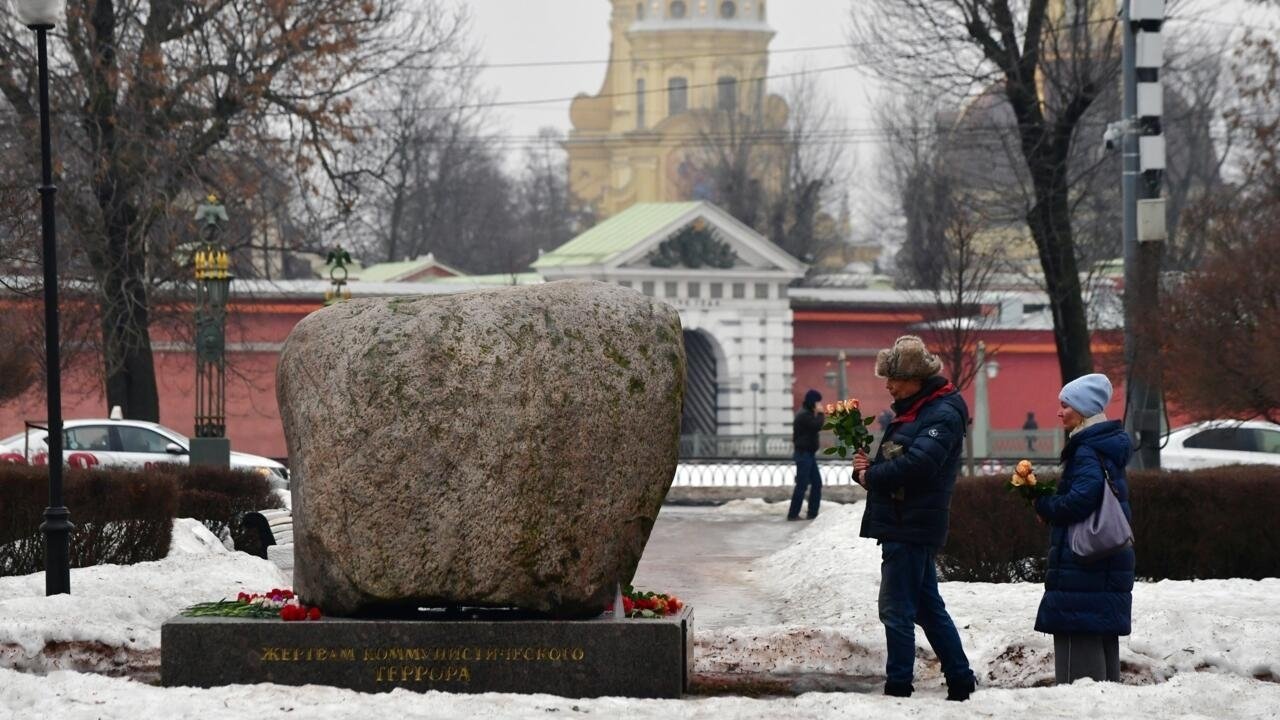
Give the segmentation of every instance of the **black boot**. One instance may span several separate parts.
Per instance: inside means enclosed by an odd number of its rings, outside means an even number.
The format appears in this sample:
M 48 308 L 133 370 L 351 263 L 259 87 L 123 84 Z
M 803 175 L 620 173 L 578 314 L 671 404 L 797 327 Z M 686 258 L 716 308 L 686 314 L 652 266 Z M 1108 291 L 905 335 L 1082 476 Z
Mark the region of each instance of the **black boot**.
M 884 695 L 889 696 L 907 698 L 911 696 L 914 689 L 912 684 L 908 683 L 886 682 L 884 690 Z
M 970 696 L 976 689 L 976 679 L 972 677 L 960 679 L 953 681 L 949 679 L 947 683 L 948 687 L 947 700 L 963 702 L 968 700 Z

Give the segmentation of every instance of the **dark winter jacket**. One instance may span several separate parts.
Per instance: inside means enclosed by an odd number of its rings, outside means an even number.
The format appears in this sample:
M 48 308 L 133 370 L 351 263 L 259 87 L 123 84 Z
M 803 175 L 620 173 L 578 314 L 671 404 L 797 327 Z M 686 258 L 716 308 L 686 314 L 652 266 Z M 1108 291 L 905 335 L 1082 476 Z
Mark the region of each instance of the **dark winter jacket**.
M 799 452 L 817 452 L 819 445 L 819 435 L 824 423 L 824 415 L 806 407 L 796 414 L 793 426 L 793 435 L 794 451 Z
M 1055 495 L 1036 499 L 1036 511 L 1052 525 L 1044 596 L 1039 607 L 1035 628 L 1039 632 L 1062 634 L 1129 635 L 1131 630 L 1132 591 L 1135 574 L 1135 554 L 1132 547 L 1106 558 L 1091 562 L 1084 562 L 1070 550 L 1068 527 L 1085 519 L 1100 507 L 1106 486 L 1101 463 L 1105 462 L 1126 515 L 1131 517 L 1125 469 L 1130 453 L 1130 441 L 1120 422 L 1110 421 L 1086 428 L 1070 438 L 1062 454 L 1063 474 Z
M 919 395 L 894 405 L 897 413 L 887 429 L 872 464 L 866 474 L 867 497 L 860 535 L 886 541 L 904 542 L 939 548 L 945 543 L 949 521 L 949 505 L 960 465 L 963 443 L 968 421 L 968 409 L 962 397 L 944 377 L 927 379 Z

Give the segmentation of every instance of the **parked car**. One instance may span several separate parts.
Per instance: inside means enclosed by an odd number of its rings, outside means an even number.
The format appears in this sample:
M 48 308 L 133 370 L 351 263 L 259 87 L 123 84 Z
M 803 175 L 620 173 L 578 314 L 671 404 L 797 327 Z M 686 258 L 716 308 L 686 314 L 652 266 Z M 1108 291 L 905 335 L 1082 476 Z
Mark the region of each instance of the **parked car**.
M 119 419 L 82 419 L 64 421 L 64 460 L 70 467 L 148 468 L 160 463 L 188 464 L 190 441 L 180 433 L 157 423 Z M 42 464 L 47 462 L 47 430 L 30 427 L 26 432 L 0 440 L 0 460 Z M 268 458 L 232 451 L 230 459 L 230 467 L 252 470 L 267 478 L 273 487 L 279 489 L 288 487 L 288 471 L 282 464 Z
M 1280 425 L 1263 421 L 1206 421 L 1178 428 L 1169 433 L 1166 446 L 1161 451 L 1162 468 L 1174 470 L 1190 470 L 1236 464 L 1257 464 L 1280 465 Z

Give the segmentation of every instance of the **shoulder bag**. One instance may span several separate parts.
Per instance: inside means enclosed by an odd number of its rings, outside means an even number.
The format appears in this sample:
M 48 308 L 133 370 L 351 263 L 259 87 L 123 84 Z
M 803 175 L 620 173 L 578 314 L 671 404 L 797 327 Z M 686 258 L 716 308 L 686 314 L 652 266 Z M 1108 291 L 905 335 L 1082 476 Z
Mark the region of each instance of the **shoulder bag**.
M 1132 529 L 1120 503 L 1116 489 L 1104 458 L 1096 450 L 1106 485 L 1099 508 L 1083 521 L 1071 525 L 1068 530 L 1070 548 L 1075 555 L 1087 562 L 1103 559 L 1134 545 Z

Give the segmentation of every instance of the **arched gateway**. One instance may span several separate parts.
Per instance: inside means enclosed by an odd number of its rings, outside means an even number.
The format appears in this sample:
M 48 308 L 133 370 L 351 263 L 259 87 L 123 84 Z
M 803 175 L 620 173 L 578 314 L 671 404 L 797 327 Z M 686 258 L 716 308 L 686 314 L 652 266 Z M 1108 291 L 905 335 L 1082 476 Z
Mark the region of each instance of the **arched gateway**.
M 707 436 L 789 433 L 792 418 L 793 336 L 788 286 L 805 273 L 806 266 L 724 211 L 707 202 L 640 203 L 612 217 L 537 260 L 532 268 L 547 281 L 577 278 L 614 282 L 677 307 L 685 332 L 687 379 L 683 434 Z
M 706 333 L 686 330 L 683 335 L 686 358 L 686 382 L 681 427 L 681 435 L 693 435 L 713 436 L 718 434 L 718 392 L 716 351 Z

